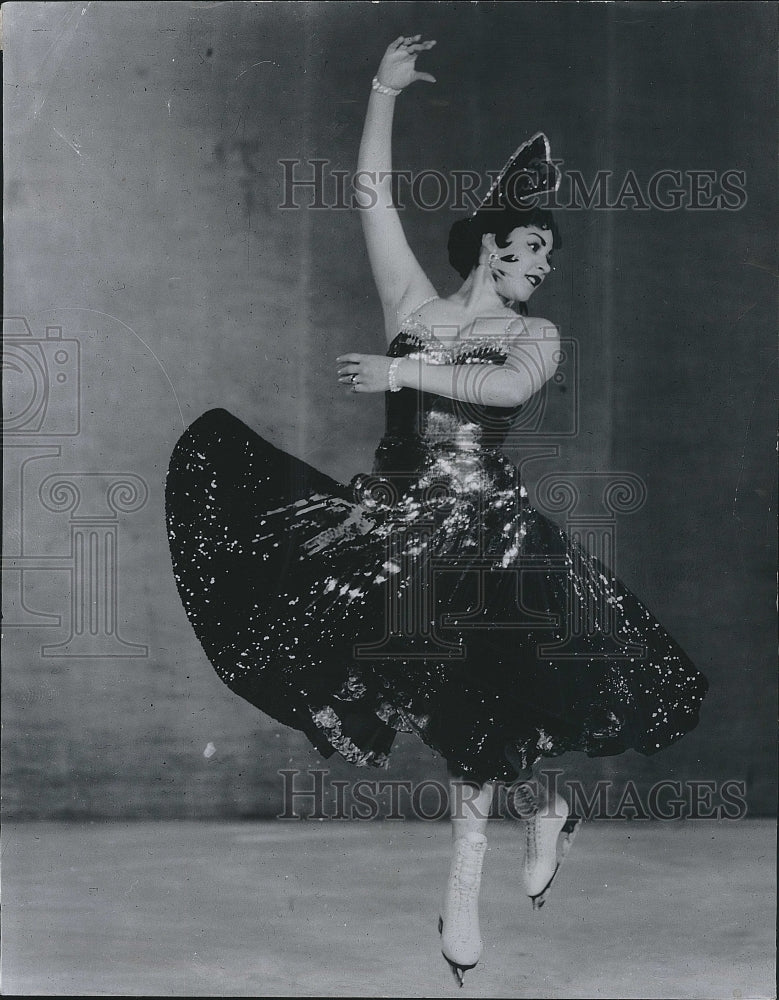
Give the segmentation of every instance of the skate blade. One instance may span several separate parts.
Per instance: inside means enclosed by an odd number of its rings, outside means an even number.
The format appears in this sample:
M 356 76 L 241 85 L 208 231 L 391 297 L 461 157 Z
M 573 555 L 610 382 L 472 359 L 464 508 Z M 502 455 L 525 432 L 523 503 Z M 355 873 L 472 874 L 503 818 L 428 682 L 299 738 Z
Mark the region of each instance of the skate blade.
M 569 852 L 581 824 L 581 818 L 569 816 L 558 834 L 557 849 L 557 861 L 555 869 L 546 886 L 537 894 L 530 897 L 533 909 L 538 910 L 544 906 L 550 893 L 553 884 L 565 859 Z

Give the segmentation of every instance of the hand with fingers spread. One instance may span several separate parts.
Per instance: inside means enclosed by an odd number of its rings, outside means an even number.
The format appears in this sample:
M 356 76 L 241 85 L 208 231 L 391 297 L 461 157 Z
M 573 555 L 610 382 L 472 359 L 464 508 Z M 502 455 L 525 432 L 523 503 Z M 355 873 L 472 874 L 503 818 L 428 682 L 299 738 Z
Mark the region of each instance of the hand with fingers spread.
M 389 45 L 380 63 L 376 78 L 381 86 L 399 91 L 416 81 L 420 80 L 432 83 L 436 82 L 435 77 L 428 73 L 420 72 L 415 69 L 415 61 L 420 52 L 429 50 L 437 43 L 433 40 L 421 41 L 421 35 L 406 37 L 402 36 L 398 38 Z
M 339 384 L 353 392 L 359 393 L 384 392 L 388 390 L 390 382 L 389 372 L 393 359 L 382 355 L 375 355 L 356 353 L 348 353 L 337 358 L 337 374 Z

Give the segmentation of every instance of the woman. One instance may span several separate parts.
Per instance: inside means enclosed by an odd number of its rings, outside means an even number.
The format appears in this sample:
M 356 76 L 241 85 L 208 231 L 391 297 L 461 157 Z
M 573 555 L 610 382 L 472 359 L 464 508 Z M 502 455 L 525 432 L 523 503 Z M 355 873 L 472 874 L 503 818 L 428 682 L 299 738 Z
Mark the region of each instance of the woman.
M 529 779 L 534 762 L 575 748 L 597 757 L 632 748 L 649 755 L 695 727 L 707 682 L 644 606 L 596 560 L 530 506 L 515 469 L 499 449 L 519 411 L 559 366 L 559 337 L 553 323 L 527 315 L 527 302 L 551 271 L 550 258 L 561 237 L 550 212 L 534 207 L 532 197 L 557 185 L 545 137 L 538 134 L 512 157 L 479 211 L 452 226 L 448 254 L 464 282 L 450 297 L 439 297 L 406 242 L 390 190 L 392 117 L 395 98 L 414 81 L 436 82 L 415 68 L 415 59 L 436 44 L 416 36 L 396 39 L 387 49 L 372 85 L 358 165 L 363 174 L 361 213 L 370 261 L 385 315 L 388 355 L 349 353 L 338 358 L 336 378 L 347 392 L 386 392 L 387 424 L 371 475 L 358 475 L 346 487 L 274 447 L 222 409 L 207 412 L 185 432 L 173 453 L 166 488 L 168 530 L 178 590 L 195 631 L 221 678 L 237 693 L 285 724 L 300 729 L 326 757 L 337 751 L 356 764 L 384 765 L 397 731 L 414 732 L 447 759 L 452 781 L 452 816 L 453 855 L 439 926 L 443 954 L 460 984 L 482 954 L 477 904 L 494 782 L 515 782 L 515 803 L 525 824 L 524 887 L 536 907 L 543 905 L 576 826 L 561 795 L 544 796 Z M 554 657 L 554 642 L 572 644 L 564 629 L 573 616 L 586 623 L 574 639 L 577 658 Z M 616 617 L 623 656 L 613 654 L 614 629 L 604 629 Z M 368 174 L 380 178 L 371 192 L 364 182 Z

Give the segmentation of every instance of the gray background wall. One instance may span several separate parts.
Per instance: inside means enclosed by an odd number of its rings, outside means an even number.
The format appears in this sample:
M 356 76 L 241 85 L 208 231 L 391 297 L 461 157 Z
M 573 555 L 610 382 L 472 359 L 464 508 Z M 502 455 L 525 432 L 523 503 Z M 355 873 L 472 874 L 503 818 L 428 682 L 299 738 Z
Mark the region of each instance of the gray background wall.
M 398 100 L 395 165 L 413 170 L 497 169 L 521 139 L 542 127 L 558 157 L 590 179 L 602 168 L 648 180 L 657 169 L 746 171 L 747 204 L 738 211 L 562 211 L 565 247 L 533 305 L 578 343 L 578 435 L 561 440 L 557 458 L 528 465 L 529 486 L 548 471 L 631 471 L 649 487 L 643 507 L 618 521 L 618 571 L 711 678 L 700 728 L 656 758 L 562 759 L 572 777 L 635 778 L 642 787 L 664 777 L 746 780 L 751 813 L 773 810 L 775 678 L 773 373 L 775 305 L 775 11 L 768 4 L 211 4 L 135 3 L 5 3 L 5 316 L 26 318 L 36 338 L 52 325 L 80 343 L 80 385 L 49 386 L 48 423 L 35 434 L 6 435 L 5 555 L 32 559 L 6 574 L 3 689 L 5 813 L 17 817 L 251 815 L 278 812 L 281 767 L 313 768 L 320 760 L 307 743 L 236 698 L 217 679 L 188 625 L 171 576 L 164 526 L 163 487 L 168 457 L 182 428 L 209 406 L 225 406 L 281 447 L 342 480 L 369 466 L 382 425 L 383 397 L 343 396 L 332 379 L 334 357 L 347 350 L 384 352 L 381 322 L 355 211 L 281 211 L 281 158 L 328 158 L 333 169 L 353 169 L 370 81 L 386 44 L 400 33 L 420 32 L 439 41 L 425 63 L 440 82 L 415 87 Z M 125 641 L 146 645 L 146 656 L 44 656 L 42 646 L 67 640 L 71 625 L 70 517 L 66 510 L 46 510 L 37 491 L 46 476 L 79 472 L 132 473 L 148 485 L 148 500 L 135 511 L 115 515 L 119 631 Z M 409 240 L 441 292 L 457 287 L 443 252 L 452 212 L 404 211 Z M 444 777 L 443 763 L 410 737 L 403 737 L 389 777 Z M 17 427 L 29 393 L 28 376 L 11 366 L 6 373 L 6 405 Z M 572 401 L 572 382 L 550 396 L 549 427 Z M 64 435 L 79 400 L 80 433 Z M 330 761 L 334 777 L 354 776 L 345 763 Z

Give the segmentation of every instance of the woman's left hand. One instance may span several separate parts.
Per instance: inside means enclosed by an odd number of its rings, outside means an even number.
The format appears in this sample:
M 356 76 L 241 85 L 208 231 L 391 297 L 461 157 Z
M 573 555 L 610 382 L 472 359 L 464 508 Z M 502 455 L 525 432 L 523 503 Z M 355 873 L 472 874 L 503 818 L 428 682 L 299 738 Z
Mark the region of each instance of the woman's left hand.
M 420 80 L 435 83 L 437 79 L 429 73 L 416 71 L 415 66 L 415 60 L 420 53 L 429 50 L 437 43 L 433 40 L 421 41 L 421 34 L 413 36 L 402 36 L 398 38 L 389 45 L 384 55 L 377 71 L 377 79 L 381 84 L 402 90 L 414 82 Z
M 384 392 L 388 390 L 389 384 L 388 372 L 392 359 L 381 355 L 350 353 L 336 358 L 338 380 L 341 385 L 353 392 Z

